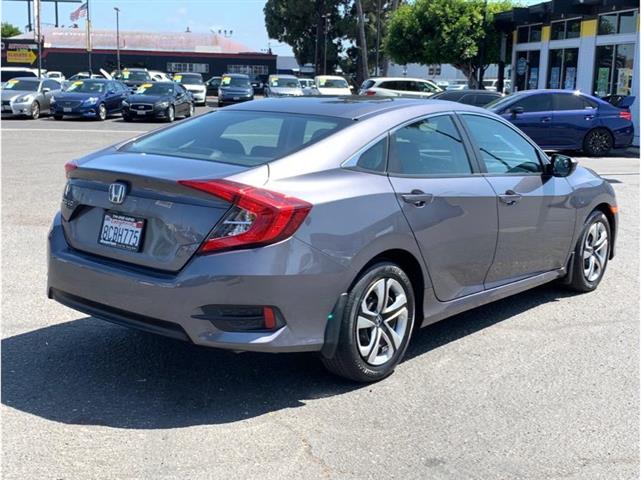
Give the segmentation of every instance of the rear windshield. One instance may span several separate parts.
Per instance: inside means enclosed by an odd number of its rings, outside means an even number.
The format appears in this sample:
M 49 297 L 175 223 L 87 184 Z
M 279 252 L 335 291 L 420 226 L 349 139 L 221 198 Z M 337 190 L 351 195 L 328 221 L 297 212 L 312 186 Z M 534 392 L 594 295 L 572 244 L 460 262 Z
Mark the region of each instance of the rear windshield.
M 135 92 L 135 94 L 140 95 L 173 95 L 174 91 L 173 84 L 165 82 L 163 83 L 146 83 L 141 85 Z
M 319 78 L 319 88 L 349 88 L 349 86 L 346 80 L 342 79 L 324 78 Z
M 116 78 L 121 80 L 128 81 L 147 81 L 151 79 L 150 74 L 146 71 L 123 71 L 118 75 L 116 75 Z
M 250 88 L 250 83 L 248 77 L 238 77 L 224 76 L 221 80 L 221 87 L 239 87 Z
M 285 156 L 314 143 L 340 130 L 352 122 L 342 118 L 284 113 L 242 111 L 226 111 L 222 110 L 203 115 L 168 129 L 162 130 L 125 145 L 122 149 L 131 152 L 163 155 L 231 164 L 250 167 L 266 163 Z
M 375 85 L 375 81 L 370 79 L 371 80 L 368 80 L 364 81 L 360 88 L 363 90 L 369 89 Z

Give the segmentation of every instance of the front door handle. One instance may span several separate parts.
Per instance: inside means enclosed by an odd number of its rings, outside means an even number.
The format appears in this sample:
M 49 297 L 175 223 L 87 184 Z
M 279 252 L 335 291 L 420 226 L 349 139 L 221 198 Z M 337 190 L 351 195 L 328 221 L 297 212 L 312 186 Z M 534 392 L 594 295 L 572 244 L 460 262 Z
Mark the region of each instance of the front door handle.
M 585 120 L 592 120 L 596 117 L 593 115 L 587 115 L 586 117 L 585 115 Z
M 401 197 L 404 202 L 412 204 L 417 207 L 422 207 L 429 203 L 433 200 L 433 194 L 427 194 L 420 190 L 414 189 L 408 194 L 402 194 Z
M 504 194 L 500 194 L 499 196 L 499 200 L 507 205 L 513 205 L 519 202 L 522 196 L 512 190 L 507 190 Z
M 542 123 L 548 123 L 550 122 L 552 118 L 548 116 L 546 117 L 542 117 L 541 120 Z

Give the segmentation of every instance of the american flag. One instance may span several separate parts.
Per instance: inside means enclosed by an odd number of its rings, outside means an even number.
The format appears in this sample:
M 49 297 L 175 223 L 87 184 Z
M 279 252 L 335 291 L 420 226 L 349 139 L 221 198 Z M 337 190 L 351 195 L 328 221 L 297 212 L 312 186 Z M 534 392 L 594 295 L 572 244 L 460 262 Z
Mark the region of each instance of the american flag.
M 87 9 L 88 11 L 87 3 L 84 3 L 77 9 L 73 11 L 70 15 L 70 20 L 74 22 L 78 21 L 79 18 L 88 16 L 87 15 Z

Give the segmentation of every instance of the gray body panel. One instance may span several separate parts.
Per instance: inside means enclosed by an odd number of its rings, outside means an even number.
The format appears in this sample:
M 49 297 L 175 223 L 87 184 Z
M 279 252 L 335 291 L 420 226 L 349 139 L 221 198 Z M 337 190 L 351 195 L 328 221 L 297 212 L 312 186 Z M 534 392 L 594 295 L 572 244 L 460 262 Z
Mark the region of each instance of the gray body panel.
M 127 312 L 179 325 L 194 343 L 237 350 L 284 351 L 320 350 L 323 345 L 326 325 L 340 295 L 348 290 L 365 266 L 391 252 L 404 252 L 418 263 L 424 287 L 422 312 L 423 325 L 561 277 L 586 217 L 599 205 L 617 205 L 611 186 L 591 171 L 579 167 L 570 177 L 473 174 L 465 177 L 433 178 L 406 178 L 342 168 L 344 162 L 366 145 L 401 124 L 432 113 L 466 111 L 497 117 L 478 108 L 438 101 L 350 99 L 267 99 L 235 106 L 229 109 L 299 113 L 304 112 L 354 119 L 349 126 L 301 150 L 263 166 L 245 168 L 211 162 L 126 153 L 111 147 L 79 161 L 80 167 L 70 182 L 79 196 L 99 215 L 110 207 L 104 196 L 108 182 L 124 179 L 132 182 L 132 203 L 118 206 L 130 214 L 154 218 L 171 227 L 172 236 L 162 237 L 162 225 L 152 232 L 151 250 L 136 254 L 106 251 L 89 241 L 94 229 L 88 225 L 75 229 L 63 220 L 71 212 L 64 210 L 55 219 L 49 239 L 49 296 L 61 292 Z M 223 178 L 301 198 L 313 205 L 311 212 L 291 238 L 269 246 L 205 255 L 194 254 L 195 249 L 228 205 L 204 193 L 184 190 L 176 180 Z M 237 333 L 218 331 L 210 322 L 194 317 L 203 305 L 214 304 L 274 305 L 282 311 L 287 325 L 274 333 Z M 431 201 L 421 208 L 404 202 L 400 196 L 417 188 L 432 195 Z M 501 203 L 497 196 L 510 188 L 522 194 L 521 203 L 509 206 Z M 172 202 L 171 213 L 161 213 L 164 206 L 155 206 L 155 201 Z M 93 189 L 81 182 L 102 184 Z M 164 256 L 152 247 L 166 248 Z

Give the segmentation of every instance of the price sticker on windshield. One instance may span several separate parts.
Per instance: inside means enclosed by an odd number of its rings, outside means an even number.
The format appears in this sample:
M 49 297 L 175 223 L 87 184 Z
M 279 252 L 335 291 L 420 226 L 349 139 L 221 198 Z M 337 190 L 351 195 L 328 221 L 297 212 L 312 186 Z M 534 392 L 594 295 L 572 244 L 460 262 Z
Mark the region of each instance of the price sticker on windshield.
M 221 84 L 227 86 L 225 85 L 230 85 L 232 78 L 233 77 L 225 76 L 224 76 L 221 81 Z
M 152 87 L 153 85 L 150 83 L 146 83 L 144 84 L 143 84 L 138 88 L 137 93 L 144 93 L 147 89 Z
M 319 84 L 322 88 L 326 83 L 326 79 L 319 79 Z
M 173 79 L 175 80 L 173 81 L 180 82 L 182 79 L 182 75 L 174 75 Z

